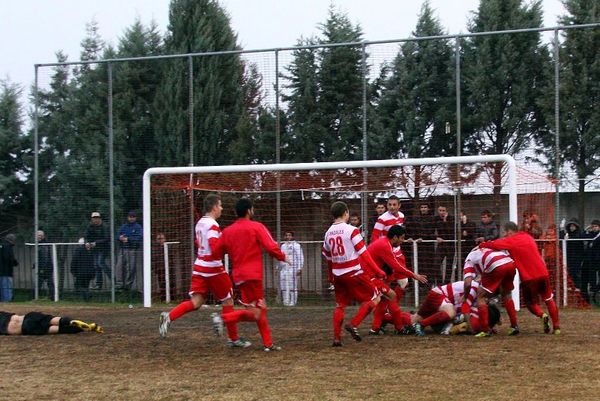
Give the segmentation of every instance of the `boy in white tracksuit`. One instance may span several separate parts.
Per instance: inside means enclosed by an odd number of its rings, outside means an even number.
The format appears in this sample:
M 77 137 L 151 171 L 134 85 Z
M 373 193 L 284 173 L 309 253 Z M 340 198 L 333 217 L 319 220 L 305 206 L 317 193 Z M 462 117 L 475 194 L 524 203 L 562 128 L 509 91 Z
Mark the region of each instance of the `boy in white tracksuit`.
M 285 240 L 281 245 L 281 249 L 291 263 L 279 262 L 280 278 L 280 286 L 283 304 L 286 306 L 295 306 L 297 302 L 297 297 L 298 281 L 300 277 L 304 263 L 304 257 L 302 247 L 298 242 L 294 240 L 294 233 L 288 230 L 285 234 Z

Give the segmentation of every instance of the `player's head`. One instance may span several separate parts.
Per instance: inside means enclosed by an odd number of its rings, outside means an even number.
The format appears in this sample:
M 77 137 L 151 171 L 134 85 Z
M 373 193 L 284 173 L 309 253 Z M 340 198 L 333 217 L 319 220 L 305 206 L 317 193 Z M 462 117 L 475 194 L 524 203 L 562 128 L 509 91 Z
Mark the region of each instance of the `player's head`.
M 294 238 L 294 232 L 292 231 L 287 231 L 284 233 L 284 237 L 286 241 L 292 241 Z
M 485 224 L 489 224 L 492 220 L 492 214 L 489 210 L 485 210 L 481 212 L 481 222 Z
M 378 198 L 377 201 L 375 209 L 377 215 L 381 215 L 381 214 L 385 213 L 385 212 L 387 208 L 387 201 L 386 199 Z
M 352 212 L 350 215 L 349 224 L 353 225 L 351 226 L 359 227 L 361 224 L 361 220 L 360 215 L 356 212 Z
M 346 222 L 349 216 L 349 211 L 348 207 L 345 202 L 339 201 L 335 201 L 332 205 L 330 209 L 331 214 L 334 219 L 343 218 L 345 217 Z
M 388 198 L 387 205 L 387 209 L 390 213 L 395 214 L 399 211 L 400 207 L 400 199 L 395 195 L 393 195 Z
M 505 223 L 503 227 L 506 235 L 509 236 L 514 234 L 518 232 L 518 227 L 516 223 L 511 221 L 509 221 Z
M 502 323 L 501 322 L 501 316 L 500 312 L 498 308 L 495 304 L 490 303 L 488 306 L 488 319 L 489 327 L 492 328 L 497 325 Z
M 248 198 L 242 198 L 237 201 L 235 208 L 237 217 L 241 218 L 248 217 L 252 217 L 253 213 L 253 205 L 252 201 Z
M 211 193 L 207 195 L 204 199 L 203 204 L 203 212 L 206 214 L 212 213 L 214 215 L 213 217 L 217 218 L 221 216 L 222 208 L 222 203 L 220 195 Z
M 399 225 L 395 225 L 391 227 L 390 228 L 387 233 L 387 237 L 390 241 L 391 245 L 395 247 L 400 245 L 404 242 L 405 234 L 405 228 Z

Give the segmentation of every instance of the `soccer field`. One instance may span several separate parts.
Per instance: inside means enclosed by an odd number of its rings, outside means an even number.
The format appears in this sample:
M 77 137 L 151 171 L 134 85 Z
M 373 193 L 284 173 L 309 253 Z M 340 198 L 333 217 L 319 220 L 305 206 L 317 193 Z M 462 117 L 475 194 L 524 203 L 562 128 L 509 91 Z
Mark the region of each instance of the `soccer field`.
M 34 310 L 97 322 L 105 327 L 105 334 L 85 333 L 74 335 L 1 337 L 0 370 L 2 399 L 11 400 L 261 400 L 448 400 L 463 399 L 486 400 L 597 400 L 600 393 L 600 310 L 561 310 L 562 336 L 544 335 L 538 320 L 524 310 L 519 313 L 522 335 L 515 337 L 506 336 L 506 324 L 496 336 L 481 339 L 470 336 L 442 336 L 430 334 L 422 338 L 390 335 L 371 337 L 364 335 L 362 343 L 356 343 L 345 334 L 343 348 L 331 348 L 331 307 L 272 308 L 269 315 L 274 341 L 284 348 L 281 352 L 263 353 L 255 323 L 240 324 L 240 333 L 254 343 L 249 349 L 230 349 L 212 334 L 209 315 L 215 308 L 203 308 L 174 322 L 166 339 L 159 338 L 157 327 L 160 308 L 44 306 L 25 304 L 4 304 L 2 309 L 23 313 Z M 366 334 L 368 320 L 360 330 Z

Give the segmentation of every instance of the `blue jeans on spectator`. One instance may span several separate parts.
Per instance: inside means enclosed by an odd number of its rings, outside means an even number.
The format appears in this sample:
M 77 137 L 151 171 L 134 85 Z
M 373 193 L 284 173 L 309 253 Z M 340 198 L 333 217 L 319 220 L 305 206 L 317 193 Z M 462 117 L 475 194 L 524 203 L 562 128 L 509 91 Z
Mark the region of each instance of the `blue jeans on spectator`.
M 104 252 L 98 252 L 93 254 L 94 260 L 94 264 L 96 275 L 96 282 L 95 284 L 97 288 L 102 288 L 103 284 L 103 273 L 106 273 L 110 281 L 111 277 L 111 271 L 108 267 L 105 260 L 105 256 Z
M 12 301 L 13 295 L 13 280 L 11 276 L 0 276 L 0 302 L 8 302 Z

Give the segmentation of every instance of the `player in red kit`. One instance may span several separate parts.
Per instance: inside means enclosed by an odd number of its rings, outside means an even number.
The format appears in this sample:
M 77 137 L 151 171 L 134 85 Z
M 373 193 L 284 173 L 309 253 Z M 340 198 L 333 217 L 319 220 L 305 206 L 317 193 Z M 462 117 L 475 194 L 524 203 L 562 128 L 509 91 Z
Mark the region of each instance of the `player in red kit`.
M 373 260 L 378 267 L 384 270 L 387 276 L 384 280 L 374 280 L 375 284 L 382 294 L 382 300 L 377 306 L 374 312 L 374 316 L 369 334 L 381 334 L 381 327 L 387 307 L 393 320 L 394 325 L 397 330 L 401 330 L 404 325 L 401 318 L 401 311 L 397 303 L 397 295 L 395 291 L 390 288 L 392 282 L 406 278 L 412 278 L 422 283 L 427 283 L 427 277 L 414 273 L 401 264 L 395 254 L 394 250 L 399 247 L 404 242 L 405 230 L 403 226 L 395 225 L 388 230 L 387 235 L 371 243 L 367 248 Z
M 371 243 L 382 237 L 385 237 L 388 230 L 395 225 L 404 225 L 404 214 L 400 210 L 400 201 L 398 197 L 393 195 L 388 198 L 387 205 L 387 211 L 378 217 L 371 235 Z
M 471 251 L 466 258 L 464 266 L 464 273 L 465 293 L 467 293 L 474 279 L 479 276 L 481 281 L 477 293 L 477 300 L 479 320 L 479 329 L 476 336 L 481 337 L 488 337 L 490 333 L 488 306 L 490 298 L 497 293 L 501 295 L 504 306 L 510 319 L 511 327 L 509 334 L 518 334 L 517 318 L 514 304 L 511 293 L 514 288 L 513 282 L 516 272 L 515 264 L 512 258 L 504 251 L 496 251 L 480 246 Z M 466 314 L 470 313 L 471 307 L 466 304 L 466 298 L 462 313 Z
M 267 306 L 264 298 L 263 279 L 263 260 L 262 249 L 266 250 L 269 254 L 278 260 L 291 264 L 272 237 L 267 228 L 262 224 L 252 220 L 254 210 L 252 201 L 247 198 L 241 198 L 235 205 L 236 214 L 238 218 L 234 223 L 224 229 L 216 253 L 220 255 L 225 253 L 229 254 L 232 266 L 232 275 L 234 283 L 240 291 L 241 303 L 247 308 L 243 310 L 238 310 L 222 315 L 223 322 L 227 325 L 243 321 L 253 321 L 257 324 L 263 343 L 265 352 L 280 350 L 279 346 L 273 344 L 270 330 L 267 319 Z
M 528 309 L 542 321 L 543 329 L 545 333 L 551 333 L 548 314 L 544 313 L 537 301 L 541 295 L 547 307 L 553 326 L 553 333 L 557 335 L 560 334 L 560 327 L 558 309 L 556 305 L 550 283 L 548 270 L 540 254 L 537 246 L 533 238 L 526 232 L 518 231 L 518 226 L 513 222 L 507 222 L 504 226 L 506 237 L 482 243 L 480 246 L 496 250 L 507 250 L 514 260 L 517 270 L 519 271 L 524 298 Z
M 205 198 L 203 204 L 204 215 L 197 223 L 195 229 L 195 240 L 198 248 L 197 255 L 193 268 L 190 291 L 189 292 L 191 299 L 182 302 L 170 311 L 161 313 L 160 318 L 159 333 L 162 338 L 166 337 L 171 322 L 181 317 L 185 314 L 199 308 L 204 304 L 210 290 L 216 299 L 222 302 L 222 313 L 226 314 L 234 311 L 232 295 L 233 294 L 231 281 L 222 263 L 220 256 L 214 252 L 221 236 L 221 231 L 216 220 L 221 216 L 222 210 L 221 197 L 216 194 L 208 194 Z M 251 344 L 238 336 L 237 325 L 233 323 L 227 326 L 229 340 L 227 344 L 231 347 L 247 347 Z M 213 321 L 219 318 L 213 313 Z
M 349 214 L 347 205 L 343 202 L 337 201 L 332 204 L 331 211 L 334 221 L 325 235 L 322 253 L 328 263 L 330 280 L 334 284 L 335 290 L 336 306 L 333 316 L 334 339 L 333 346 L 341 346 L 341 332 L 346 307 L 354 301 L 360 302 L 359 310 L 349 323 L 344 326 L 355 341 L 362 341 L 357 328 L 364 319 L 376 306 L 380 300 L 379 292 L 372 282 L 370 274 L 383 278 L 386 274 L 378 268 L 368 252 L 363 238 L 357 228 L 348 224 Z

